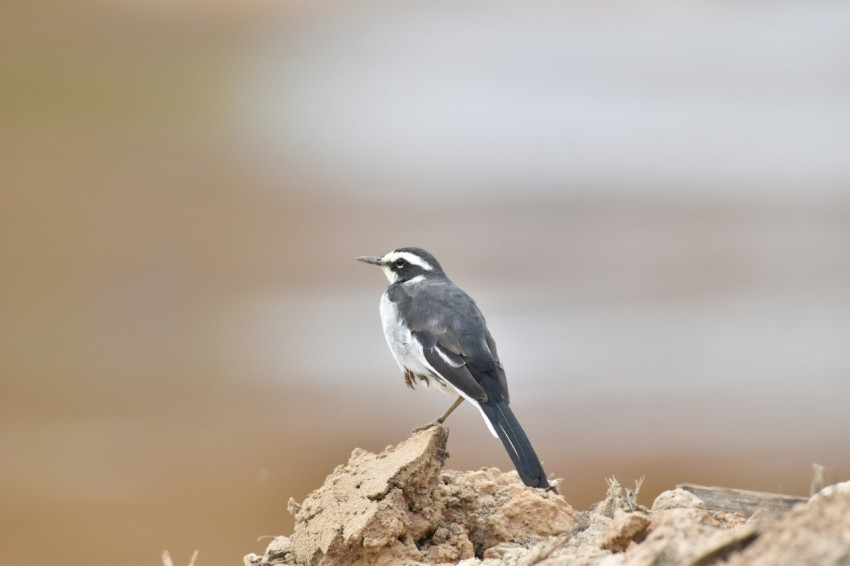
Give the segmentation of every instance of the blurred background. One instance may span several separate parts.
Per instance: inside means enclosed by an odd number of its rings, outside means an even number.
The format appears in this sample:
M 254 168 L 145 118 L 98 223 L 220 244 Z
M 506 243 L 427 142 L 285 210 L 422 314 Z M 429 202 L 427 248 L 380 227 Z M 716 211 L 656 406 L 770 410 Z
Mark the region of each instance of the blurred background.
M 850 477 L 850 33 L 850 4 L 842 0 L 806 2 L 553 2 L 509 3 L 88 0 L 74 3 L 5 2 L 0 17 L 0 373 L 0 562 L 11 565 L 158 564 L 165 548 L 182 564 L 199 548 L 199 565 L 240 564 L 242 555 L 266 547 L 260 536 L 291 533 L 287 499 L 301 500 L 357 447 L 378 451 L 444 411 L 451 398 L 407 390 L 383 340 L 378 313 L 384 275 L 353 258 L 415 244 L 434 252 L 455 282 L 476 297 L 500 346 L 515 410 L 568 501 L 581 510 L 604 496 L 606 475 L 628 484 L 646 474 L 641 503 L 682 481 L 807 495 L 813 461 L 826 466 L 828 482 Z M 450 419 L 449 468 L 511 467 L 505 452 L 468 405 Z

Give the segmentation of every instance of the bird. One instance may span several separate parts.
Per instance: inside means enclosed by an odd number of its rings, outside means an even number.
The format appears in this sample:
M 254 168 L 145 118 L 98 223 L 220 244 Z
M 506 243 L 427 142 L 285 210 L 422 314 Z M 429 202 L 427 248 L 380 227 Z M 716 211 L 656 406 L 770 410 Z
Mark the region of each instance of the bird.
M 385 338 L 395 360 L 402 371 L 405 384 L 412 389 L 419 385 L 457 395 L 457 399 L 441 417 L 417 430 L 443 423 L 465 399 L 479 409 L 490 432 L 502 442 L 524 484 L 531 487 L 549 489 L 548 479 L 528 438 L 511 409 L 505 371 L 500 361 L 495 342 L 475 301 L 448 278 L 441 265 L 433 255 L 419 247 L 401 247 L 380 256 L 360 256 L 356 260 L 381 267 L 390 283 L 380 300 L 380 311 Z

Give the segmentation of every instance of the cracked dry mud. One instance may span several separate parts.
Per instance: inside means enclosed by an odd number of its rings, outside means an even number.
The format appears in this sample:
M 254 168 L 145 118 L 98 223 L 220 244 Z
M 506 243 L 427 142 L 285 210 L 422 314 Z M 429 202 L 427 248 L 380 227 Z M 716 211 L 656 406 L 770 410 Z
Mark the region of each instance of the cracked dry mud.
M 523 565 L 568 565 L 789 564 L 835 565 L 850 564 L 850 483 L 835 485 L 783 515 L 758 514 L 748 520 L 736 514 L 708 511 L 700 498 L 680 489 L 661 493 L 650 510 L 636 504 L 631 493 L 612 480 L 606 498 L 579 514 L 557 492 L 524 487 L 515 472 L 502 473 L 495 468 L 464 472 L 443 469 L 448 431 L 437 426 L 419 432 L 377 455 L 357 448 L 346 465 L 337 467 L 301 505 L 290 499 L 289 510 L 297 519 L 293 534 L 275 538 L 262 556 L 251 553 L 244 558 L 246 566 L 298 565 L 349 566 L 404 564 Z

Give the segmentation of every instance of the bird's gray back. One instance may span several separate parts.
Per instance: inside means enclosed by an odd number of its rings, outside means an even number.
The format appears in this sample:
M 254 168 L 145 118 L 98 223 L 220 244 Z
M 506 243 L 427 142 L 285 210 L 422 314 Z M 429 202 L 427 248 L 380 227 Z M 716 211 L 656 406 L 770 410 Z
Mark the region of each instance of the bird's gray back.
M 438 336 L 454 337 L 464 356 L 473 359 L 490 359 L 497 362 L 496 353 L 491 351 L 487 343 L 486 322 L 475 301 L 467 294 L 446 278 L 423 280 L 414 284 L 393 284 L 387 291 L 389 300 L 398 304 L 405 325 L 414 331 L 423 331 Z

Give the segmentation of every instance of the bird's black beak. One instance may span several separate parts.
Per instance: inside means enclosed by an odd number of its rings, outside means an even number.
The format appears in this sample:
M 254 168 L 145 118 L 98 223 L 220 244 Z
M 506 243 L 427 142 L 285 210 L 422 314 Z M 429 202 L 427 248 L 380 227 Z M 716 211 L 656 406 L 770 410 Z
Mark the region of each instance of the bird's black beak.
M 355 259 L 362 262 L 381 266 L 383 263 L 382 258 L 377 256 L 362 256 Z

